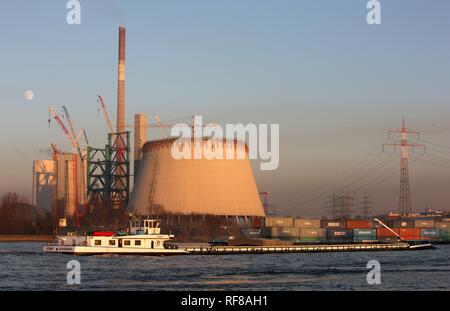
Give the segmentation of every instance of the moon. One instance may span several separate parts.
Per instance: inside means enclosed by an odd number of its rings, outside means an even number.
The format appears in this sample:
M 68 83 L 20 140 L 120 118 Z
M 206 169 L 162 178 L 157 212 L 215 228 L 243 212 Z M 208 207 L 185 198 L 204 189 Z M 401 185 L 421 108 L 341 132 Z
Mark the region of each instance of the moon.
M 30 101 L 34 98 L 34 94 L 33 91 L 29 90 L 27 90 L 24 95 L 26 100 Z

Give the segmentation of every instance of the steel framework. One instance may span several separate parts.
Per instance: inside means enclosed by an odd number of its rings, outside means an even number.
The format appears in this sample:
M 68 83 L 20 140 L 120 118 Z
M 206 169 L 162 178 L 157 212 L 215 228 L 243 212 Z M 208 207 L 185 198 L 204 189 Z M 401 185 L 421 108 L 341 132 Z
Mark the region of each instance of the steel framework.
M 88 196 L 91 207 L 97 204 L 103 204 L 108 207 L 116 209 L 121 208 L 125 208 L 129 201 L 130 189 L 130 131 L 125 132 L 108 134 L 108 143 L 104 149 L 88 147 L 87 175 L 88 187 Z
M 401 139 L 400 143 L 387 143 L 383 144 L 383 149 L 385 145 L 386 146 L 394 146 L 395 150 L 397 146 L 401 148 L 400 175 L 400 183 L 399 204 L 399 208 L 398 212 L 404 216 L 410 215 L 412 211 L 412 207 L 410 193 L 409 171 L 408 166 L 408 151 L 409 147 L 415 148 L 416 147 L 423 147 L 425 152 L 425 145 L 412 143 L 408 142 L 408 134 L 416 134 L 419 139 L 420 132 L 410 130 L 406 128 L 405 120 L 403 117 L 402 122 L 402 127 L 399 129 L 392 129 L 388 131 L 389 137 L 391 133 L 401 133 Z

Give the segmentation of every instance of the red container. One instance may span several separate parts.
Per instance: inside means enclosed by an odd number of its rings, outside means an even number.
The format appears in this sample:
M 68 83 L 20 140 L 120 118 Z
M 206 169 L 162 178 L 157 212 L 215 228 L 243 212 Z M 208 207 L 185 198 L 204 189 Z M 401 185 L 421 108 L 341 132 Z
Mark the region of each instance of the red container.
M 253 228 L 261 228 L 261 218 L 259 217 L 253 217 Z
M 380 237 L 396 237 L 396 235 L 394 233 L 387 229 L 383 227 L 384 228 L 378 228 L 377 231 L 377 236 Z M 395 232 L 398 232 L 397 229 L 391 229 Z
M 371 229 L 372 227 L 372 221 L 370 220 L 347 220 L 346 227 L 348 229 Z
M 421 229 L 419 228 L 398 228 L 397 231 L 403 239 L 408 241 L 411 240 L 420 240 L 420 235 Z
M 420 239 L 420 235 L 421 229 L 419 228 L 399 228 L 395 231 L 403 238 L 406 239 L 406 237 L 410 238 L 411 237 L 417 237 L 417 241 L 418 240 Z
M 110 232 L 96 231 L 97 232 L 93 232 L 93 236 L 101 236 L 106 237 L 115 235 L 114 234 L 114 232 Z

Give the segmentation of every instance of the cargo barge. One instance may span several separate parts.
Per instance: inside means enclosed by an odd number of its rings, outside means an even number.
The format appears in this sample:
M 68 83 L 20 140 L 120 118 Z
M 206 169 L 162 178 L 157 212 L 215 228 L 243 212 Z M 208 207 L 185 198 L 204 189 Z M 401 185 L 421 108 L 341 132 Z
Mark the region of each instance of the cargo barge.
M 428 249 L 433 246 L 430 244 L 412 245 L 404 242 L 382 244 L 360 244 L 306 245 L 298 245 L 294 246 L 286 245 L 260 246 L 208 246 L 202 245 L 199 247 L 195 246 L 181 246 L 171 242 L 175 236 L 171 234 L 161 234 L 159 221 L 147 219 L 142 220 L 134 219 L 130 224 L 128 232 L 94 232 L 85 236 L 59 236 L 56 243 L 45 245 L 42 252 L 51 253 L 59 253 L 77 255 L 105 255 L 103 254 L 126 255 L 166 256 L 173 255 L 210 255 L 233 254 L 256 254 L 279 253 L 300 253 L 323 252 L 344 252 L 367 251 L 386 251 Z
M 382 251 L 419 250 L 432 248 L 431 244 L 410 245 L 409 243 L 395 243 L 391 244 L 350 244 L 316 245 L 280 246 L 214 246 L 205 248 L 203 247 L 193 247 L 179 248 L 188 254 L 207 255 L 245 254 L 258 254 L 281 253 L 307 253 L 330 252 L 346 252 L 369 251 Z
M 278 216 L 266 216 L 260 228 L 254 227 L 241 228 L 241 237 L 246 238 L 261 238 L 282 240 L 294 244 L 342 244 L 347 243 L 351 244 L 366 243 L 395 243 L 401 241 L 415 243 L 419 241 L 439 244 L 450 242 L 450 219 L 441 217 L 433 219 L 416 219 L 412 218 L 402 219 L 392 219 L 386 221 L 388 228 L 373 219 L 353 219 L 341 220 L 337 219 L 333 220 L 305 218 L 297 218 Z

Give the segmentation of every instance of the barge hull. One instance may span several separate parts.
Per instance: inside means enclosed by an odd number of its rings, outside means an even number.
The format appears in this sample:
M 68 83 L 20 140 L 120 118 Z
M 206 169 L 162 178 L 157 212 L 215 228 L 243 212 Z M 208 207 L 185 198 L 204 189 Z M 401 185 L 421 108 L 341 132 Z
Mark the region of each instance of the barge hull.
M 133 248 L 99 247 L 75 246 L 45 246 L 43 250 L 45 254 L 46 253 L 59 253 L 75 255 L 79 256 L 100 255 L 105 255 L 109 254 L 116 255 L 133 255 L 156 256 L 187 255 L 186 251 L 178 249 L 161 249 L 139 248 Z
M 223 246 L 201 247 L 184 247 L 164 249 L 134 248 L 91 247 L 81 246 L 44 246 L 44 252 L 49 253 L 59 253 L 83 256 L 92 255 L 104 255 L 108 254 L 121 255 L 165 256 L 184 255 L 215 255 L 238 254 L 262 254 L 285 253 L 308 253 L 331 252 L 386 251 L 417 250 L 430 248 L 431 244 L 416 246 L 405 243 L 395 243 L 391 244 L 346 244 L 324 245 L 281 246 Z

